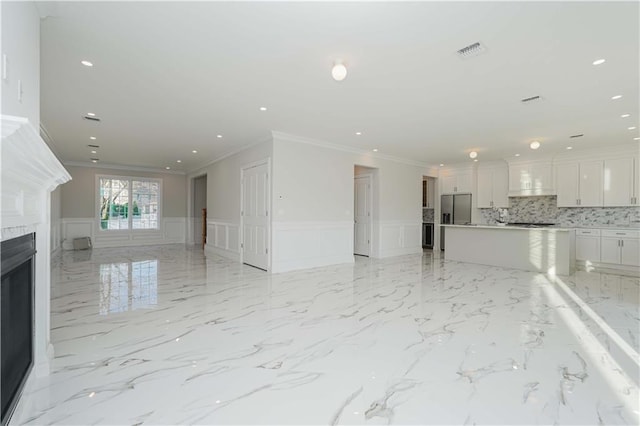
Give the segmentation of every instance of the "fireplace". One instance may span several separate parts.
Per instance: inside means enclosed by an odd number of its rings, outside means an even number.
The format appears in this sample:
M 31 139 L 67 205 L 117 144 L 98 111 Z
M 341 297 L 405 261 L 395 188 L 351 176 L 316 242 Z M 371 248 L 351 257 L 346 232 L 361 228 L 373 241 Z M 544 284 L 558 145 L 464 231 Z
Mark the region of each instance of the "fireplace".
M 2 426 L 7 424 L 34 363 L 34 302 L 35 280 L 35 233 L 25 235 L 1 242 L 1 295 L 0 302 L 1 324 L 1 344 L 0 348 L 1 368 L 1 398 L 2 409 L 1 420 Z

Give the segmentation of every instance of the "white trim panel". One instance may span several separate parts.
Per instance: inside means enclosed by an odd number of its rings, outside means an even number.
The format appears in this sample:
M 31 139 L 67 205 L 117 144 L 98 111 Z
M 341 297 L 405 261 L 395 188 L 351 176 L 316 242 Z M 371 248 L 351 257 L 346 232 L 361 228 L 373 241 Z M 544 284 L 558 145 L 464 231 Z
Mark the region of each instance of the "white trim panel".
M 204 249 L 210 252 L 232 260 L 240 261 L 240 224 L 213 220 L 207 220 L 207 241 Z
M 376 224 L 379 228 L 379 249 L 376 257 L 381 258 L 412 254 L 418 254 L 422 253 L 422 222 L 404 221 L 381 221 Z
M 353 221 L 337 221 L 335 222 L 272 222 L 272 255 L 271 272 L 275 273 L 337 264 L 354 262 L 353 249 Z
M 71 250 L 73 247 L 73 239 L 81 237 L 90 237 L 94 248 L 137 246 L 160 244 L 186 243 L 186 222 L 187 218 L 181 217 L 165 217 L 161 219 L 161 226 L 159 230 L 97 231 L 98 221 L 94 218 L 62 218 L 62 246 L 64 250 Z

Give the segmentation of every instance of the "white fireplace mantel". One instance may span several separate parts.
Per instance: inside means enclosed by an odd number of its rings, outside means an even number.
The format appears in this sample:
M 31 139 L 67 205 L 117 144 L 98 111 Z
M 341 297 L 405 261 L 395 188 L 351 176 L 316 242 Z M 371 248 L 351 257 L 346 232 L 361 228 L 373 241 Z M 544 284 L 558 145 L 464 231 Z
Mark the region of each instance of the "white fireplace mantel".
M 49 374 L 49 362 L 53 354 L 53 348 L 50 342 L 50 220 L 51 210 L 50 201 L 51 193 L 57 186 L 70 180 L 71 176 L 56 157 L 31 123 L 26 118 L 1 115 L 0 176 L 0 219 L 1 239 L 5 240 L 32 232 L 36 232 L 35 303 L 35 329 L 34 354 L 35 374 L 39 376 Z

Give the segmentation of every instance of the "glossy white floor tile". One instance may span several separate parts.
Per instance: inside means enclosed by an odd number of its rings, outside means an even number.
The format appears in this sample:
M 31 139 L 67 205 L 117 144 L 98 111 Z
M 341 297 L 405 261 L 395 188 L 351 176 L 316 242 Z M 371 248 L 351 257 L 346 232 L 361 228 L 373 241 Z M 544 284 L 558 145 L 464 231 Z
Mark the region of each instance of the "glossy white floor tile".
M 430 256 L 409 256 L 382 260 L 356 259 L 356 265 L 344 265 L 273 275 L 217 257 L 205 258 L 200 250 L 176 246 L 110 249 L 67 253 L 54 265 L 52 297 L 52 337 L 56 353 L 52 375 L 30 383 L 11 424 L 524 424 L 639 424 L 638 387 L 622 372 L 563 299 L 553 283 L 541 274 L 435 260 Z

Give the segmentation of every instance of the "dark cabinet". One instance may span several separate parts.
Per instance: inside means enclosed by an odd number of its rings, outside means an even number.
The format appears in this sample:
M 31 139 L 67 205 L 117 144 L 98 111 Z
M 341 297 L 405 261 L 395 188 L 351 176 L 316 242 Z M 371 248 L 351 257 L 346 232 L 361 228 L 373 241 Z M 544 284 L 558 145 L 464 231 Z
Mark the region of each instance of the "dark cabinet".
M 423 248 L 433 248 L 434 240 L 433 242 L 434 236 L 434 224 L 432 223 L 423 223 L 422 230 L 422 244 Z

